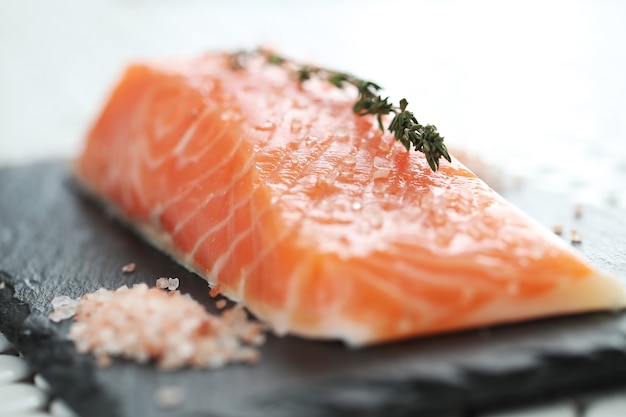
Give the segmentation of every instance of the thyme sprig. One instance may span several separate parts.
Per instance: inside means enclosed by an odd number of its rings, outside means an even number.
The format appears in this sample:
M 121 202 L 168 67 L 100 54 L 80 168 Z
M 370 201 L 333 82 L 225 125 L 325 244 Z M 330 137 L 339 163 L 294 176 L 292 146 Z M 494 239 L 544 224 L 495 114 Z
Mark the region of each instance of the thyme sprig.
M 298 64 L 269 50 L 263 49 L 258 49 L 251 51 L 240 51 L 230 55 L 231 68 L 236 69 L 245 68 L 245 62 L 248 57 L 257 56 L 262 56 L 268 64 L 285 67 L 292 71 L 301 84 L 315 77 L 322 79 L 341 89 L 345 88 L 350 85 L 356 88 L 359 97 L 353 106 L 353 112 L 361 116 L 370 114 L 376 117 L 380 129 L 384 132 L 383 117 L 393 113 L 393 117 L 387 129 L 394 135 L 396 140 L 400 141 L 408 151 L 413 147 L 416 151 L 423 152 L 430 167 L 434 171 L 438 171 L 441 156 L 451 163 L 451 159 L 443 139 L 434 125 L 423 125 L 419 123 L 413 112 L 407 110 L 408 102 L 404 97 L 397 106 L 390 102 L 388 97 L 383 97 L 379 92 L 383 89 L 378 84 L 364 80 L 347 73 L 307 64 Z

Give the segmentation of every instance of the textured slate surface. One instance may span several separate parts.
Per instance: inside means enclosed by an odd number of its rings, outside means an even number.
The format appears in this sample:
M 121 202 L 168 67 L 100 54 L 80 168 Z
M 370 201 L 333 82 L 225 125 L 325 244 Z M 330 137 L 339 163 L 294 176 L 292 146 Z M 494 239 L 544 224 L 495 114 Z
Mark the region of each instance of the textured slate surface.
M 217 371 L 186 370 L 169 373 L 157 372 L 150 366 L 117 361 L 108 369 L 97 369 L 92 358 L 76 354 L 71 344 L 63 339 L 69 323 L 53 324 L 47 320 L 50 300 L 56 295 L 78 296 L 101 287 L 111 288 L 142 281 L 152 284 L 158 276 L 178 276 L 181 281 L 181 291 L 190 293 L 212 311 L 216 311 L 206 283 L 147 245 L 92 203 L 75 192 L 62 160 L 28 166 L 0 169 L 0 281 L 5 282 L 0 294 L 0 328 L 37 370 L 47 378 L 57 393 L 84 416 L 287 416 L 384 415 L 448 416 L 471 415 L 477 410 L 487 410 L 626 383 L 626 316 L 610 312 L 551 319 L 428 338 L 352 351 L 340 344 L 271 337 L 262 349 L 263 360 L 256 366 L 233 366 Z M 626 277 L 626 221 L 619 211 L 585 209 L 582 219 L 573 219 L 571 201 L 527 188 L 509 197 L 548 225 L 558 222 L 580 231 L 585 239 L 580 249 L 597 264 Z M 154 402 L 155 391 L 162 386 L 180 386 L 186 395 L 183 406 L 170 410 L 160 409 Z M 131 260 L 139 265 L 136 272 L 125 276 L 119 269 Z

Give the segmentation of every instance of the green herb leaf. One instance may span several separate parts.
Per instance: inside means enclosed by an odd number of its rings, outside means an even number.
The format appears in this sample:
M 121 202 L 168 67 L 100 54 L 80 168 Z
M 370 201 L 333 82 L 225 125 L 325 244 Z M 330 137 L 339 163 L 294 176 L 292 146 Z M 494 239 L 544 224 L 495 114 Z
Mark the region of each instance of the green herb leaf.
M 230 55 L 231 67 L 235 70 L 245 68 L 245 59 L 252 56 L 263 56 L 268 64 L 284 66 L 288 66 L 293 72 L 300 83 L 306 82 L 314 76 L 324 80 L 341 89 L 349 85 L 355 87 L 358 93 L 358 98 L 353 107 L 353 112 L 361 116 L 369 114 L 376 116 L 379 127 L 384 132 L 383 116 L 394 114 L 387 130 L 409 151 L 412 147 L 417 151 L 424 153 L 428 164 L 433 171 L 437 171 L 442 157 L 451 163 L 451 159 L 443 138 L 433 124 L 424 126 L 419 123 L 413 113 L 407 110 L 408 102 L 404 97 L 399 103 L 399 107 L 390 103 L 388 97 L 383 98 L 378 92 L 383 89 L 376 83 L 358 78 L 349 74 L 311 65 L 299 65 L 271 51 L 259 49 L 251 51 L 240 51 Z

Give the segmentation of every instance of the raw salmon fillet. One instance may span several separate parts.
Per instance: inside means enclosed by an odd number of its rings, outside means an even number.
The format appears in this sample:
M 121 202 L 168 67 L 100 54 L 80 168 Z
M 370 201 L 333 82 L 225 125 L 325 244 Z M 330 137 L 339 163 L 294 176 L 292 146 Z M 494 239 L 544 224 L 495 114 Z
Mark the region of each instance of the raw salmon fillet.
M 245 69 L 232 69 L 227 54 L 215 53 L 195 59 L 130 65 L 91 130 L 75 166 L 75 177 L 92 193 L 112 206 L 150 241 L 206 279 L 215 290 L 243 304 L 280 334 L 289 333 L 315 338 L 343 340 L 352 346 L 560 314 L 623 307 L 626 302 L 625 290 L 616 278 L 593 269 L 575 250 L 512 206 L 455 159 L 433 173 L 421 153 L 409 152 L 390 135 L 382 133 L 373 117 L 354 115 L 352 108 L 356 95 L 314 78 L 301 85 L 286 69 L 252 60 Z

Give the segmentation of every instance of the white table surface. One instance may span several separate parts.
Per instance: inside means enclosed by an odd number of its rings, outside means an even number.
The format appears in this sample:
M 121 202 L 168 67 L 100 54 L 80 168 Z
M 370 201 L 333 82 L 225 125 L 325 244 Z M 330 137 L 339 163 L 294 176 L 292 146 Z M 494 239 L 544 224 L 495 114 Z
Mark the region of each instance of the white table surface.
M 79 148 L 82 137 L 125 64 L 133 60 L 167 56 L 186 56 L 217 49 L 250 48 L 260 44 L 274 46 L 286 54 L 357 74 L 385 86 L 392 99 L 407 97 L 421 122 L 436 124 L 450 146 L 475 152 L 510 175 L 541 180 L 546 186 L 570 193 L 580 203 L 626 208 L 626 1 L 560 1 L 520 0 L 503 2 L 494 0 L 354 1 L 319 0 L 315 2 L 286 1 L 118 0 L 0 0 L 0 165 L 21 164 L 54 157 L 72 157 Z M 626 414 L 626 396 L 599 401 L 598 407 L 590 407 L 586 417 L 618 417 Z M 539 410 L 519 411 L 515 414 L 496 414 L 503 417 L 575 417 L 573 404 L 563 403 Z

